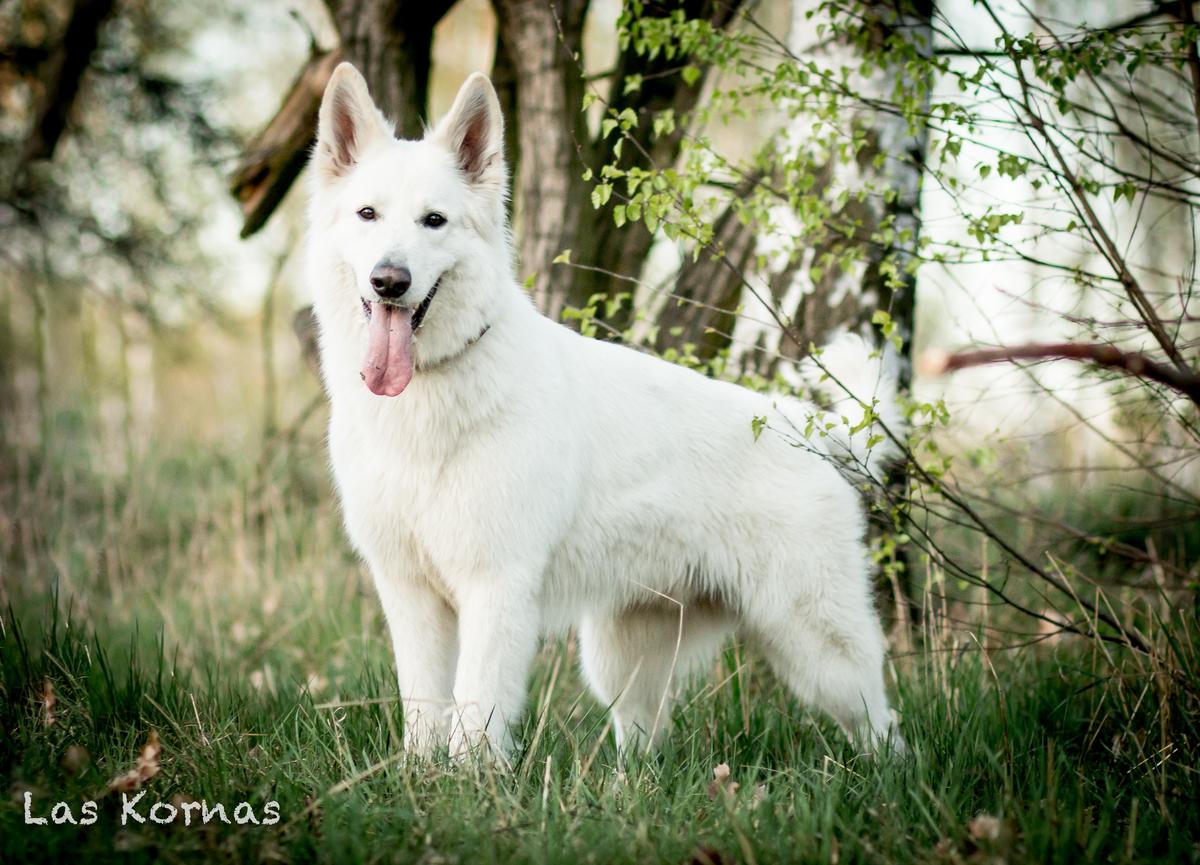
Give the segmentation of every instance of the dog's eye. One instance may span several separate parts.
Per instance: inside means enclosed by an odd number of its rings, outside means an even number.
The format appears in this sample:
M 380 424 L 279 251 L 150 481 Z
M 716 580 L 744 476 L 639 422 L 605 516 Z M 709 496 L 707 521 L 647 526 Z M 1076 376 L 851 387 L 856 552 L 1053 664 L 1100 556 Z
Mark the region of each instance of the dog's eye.
M 357 211 L 357 215 L 364 221 L 374 221 L 377 217 L 376 211 L 372 207 L 366 206 L 361 208 Z
M 436 212 L 430 212 L 423 217 L 421 221 L 423 225 L 429 228 L 439 228 L 446 224 L 447 219 L 443 214 Z

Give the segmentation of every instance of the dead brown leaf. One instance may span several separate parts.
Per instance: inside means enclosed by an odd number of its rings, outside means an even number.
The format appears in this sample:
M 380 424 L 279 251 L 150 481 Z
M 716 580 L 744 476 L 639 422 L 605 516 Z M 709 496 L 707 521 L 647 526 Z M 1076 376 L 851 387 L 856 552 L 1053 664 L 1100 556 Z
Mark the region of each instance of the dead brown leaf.
M 65 751 L 60 761 L 60 767 L 68 776 L 76 776 L 80 774 L 90 761 L 90 755 L 86 748 L 77 744 L 72 744 Z
M 157 731 L 151 730 L 138 756 L 135 767 L 129 771 L 111 780 L 108 786 L 109 792 L 131 792 L 137 790 L 160 771 L 159 759 L 162 749 Z
M 737 792 L 740 786 L 738 782 L 730 780 L 731 772 L 729 765 L 725 763 L 721 763 L 714 768 L 713 773 L 714 780 L 707 786 L 707 795 L 710 800 L 714 800 L 721 794 L 732 796 Z
M 713 848 L 706 845 L 700 845 L 694 852 L 687 865 L 732 865 L 731 861 L 724 858 L 720 852 Z
M 1009 854 L 1017 840 L 1018 830 L 1015 821 L 984 813 L 979 813 L 967 823 L 968 838 L 964 840 L 961 852 L 966 854 L 962 860 L 970 865 L 1001 865 L 1008 861 Z
M 968 831 L 972 838 L 979 840 L 995 841 L 1000 839 L 1004 829 L 1003 822 L 1000 818 L 991 815 L 980 813 L 973 818 L 968 824 Z

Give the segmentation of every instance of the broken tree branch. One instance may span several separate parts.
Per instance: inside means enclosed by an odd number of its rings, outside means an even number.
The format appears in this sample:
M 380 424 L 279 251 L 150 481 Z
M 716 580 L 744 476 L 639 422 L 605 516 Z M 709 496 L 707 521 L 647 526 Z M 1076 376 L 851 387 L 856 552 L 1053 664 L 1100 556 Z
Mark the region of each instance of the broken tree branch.
M 930 374 L 942 374 L 974 366 L 1002 362 L 1014 362 L 1026 360 L 1069 360 L 1095 364 L 1102 367 L 1118 370 L 1135 377 L 1155 381 L 1169 387 L 1200 405 L 1200 374 L 1157 361 L 1140 352 L 1126 352 L 1107 344 L 1073 343 L 1035 343 L 1006 347 L 976 349 L 958 352 L 935 360 L 924 366 Z
M 230 190 L 241 206 L 243 217 L 242 238 L 248 237 L 260 229 L 274 211 L 305 164 L 316 132 L 317 119 L 321 98 L 328 80 L 341 57 L 341 51 L 332 50 L 313 55 L 293 83 L 276 115 L 248 146 L 232 176 Z

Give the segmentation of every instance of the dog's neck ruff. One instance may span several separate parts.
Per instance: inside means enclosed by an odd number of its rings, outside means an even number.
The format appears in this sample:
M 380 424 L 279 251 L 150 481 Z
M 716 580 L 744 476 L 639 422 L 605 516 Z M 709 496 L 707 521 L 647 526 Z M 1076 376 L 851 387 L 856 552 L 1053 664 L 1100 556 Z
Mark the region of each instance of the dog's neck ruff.
M 427 363 L 416 363 L 415 370 L 419 372 L 425 372 L 433 370 L 443 366 L 461 357 L 489 331 L 491 327 L 490 323 L 483 326 L 479 333 L 464 343 L 460 349 L 431 362 Z
M 487 322 L 476 335 L 464 343 L 460 349 L 429 363 L 418 363 L 414 365 L 414 369 L 419 372 L 426 372 L 442 366 L 460 357 L 472 346 L 476 343 L 490 330 L 491 324 Z M 414 336 L 424 320 L 432 301 L 440 286 L 441 279 L 440 276 L 429 292 L 413 313 L 412 326 Z

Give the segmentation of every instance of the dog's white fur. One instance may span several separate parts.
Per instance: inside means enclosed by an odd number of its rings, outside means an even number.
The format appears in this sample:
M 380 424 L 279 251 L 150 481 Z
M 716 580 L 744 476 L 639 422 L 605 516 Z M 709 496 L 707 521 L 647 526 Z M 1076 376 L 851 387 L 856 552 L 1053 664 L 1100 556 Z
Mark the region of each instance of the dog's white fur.
M 734 630 L 757 646 L 796 695 L 829 713 L 869 747 L 894 735 L 882 674 L 884 643 L 872 601 L 860 495 L 828 454 L 849 449 L 872 472 L 887 448 L 864 451 L 865 430 L 852 437 L 835 429 L 812 445 L 795 446 L 815 407 L 763 396 L 620 346 L 585 338 L 539 315 L 514 279 L 505 213 L 506 174 L 500 109 L 490 82 L 480 74 L 467 79 L 447 117 L 421 141 L 396 141 L 354 67 L 343 63 L 327 85 L 314 160 L 309 270 L 319 324 L 323 374 L 332 405 L 328 442 L 349 536 L 370 567 L 391 632 L 404 711 L 406 748 L 423 754 L 444 746 L 461 755 L 485 743 L 503 755 L 526 699 L 527 678 L 541 633 L 577 626 L 584 671 L 599 700 L 611 706 L 617 741 L 652 740 L 666 728 L 670 687 L 713 654 Z M 413 285 L 401 302 L 416 306 L 438 282 L 438 293 L 412 343 L 416 373 L 400 397 L 375 396 L 359 378 L 367 339 L 362 301 L 379 300 L 368 281 L 371 269 L 382 260 L 409 267 Z M 859 341 L 843 342 L 826 358 L 838 381 L 855 381 L 865 400 L 882 383 L 878 412 L 898 429 L 894 381 Z M 445 226 L 430 229 L 420 219 L 434 209 L 447 217 Z M 369 224 L 355 214 L 365 205 L 377 212 Z M 756 416 L 770 419 L 758 437 L 751 425 Z

